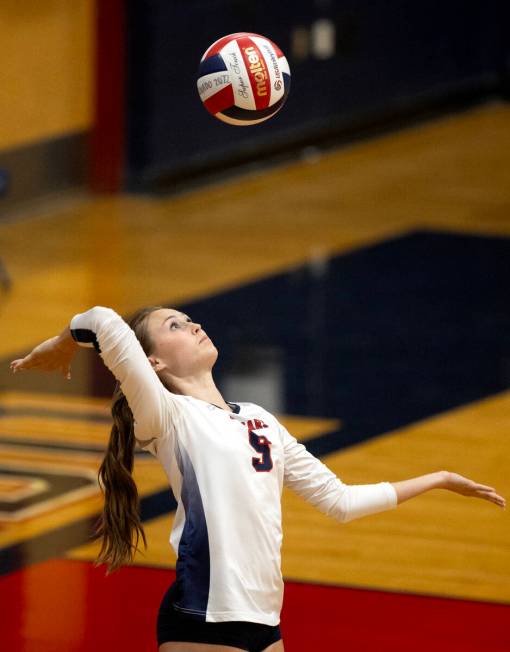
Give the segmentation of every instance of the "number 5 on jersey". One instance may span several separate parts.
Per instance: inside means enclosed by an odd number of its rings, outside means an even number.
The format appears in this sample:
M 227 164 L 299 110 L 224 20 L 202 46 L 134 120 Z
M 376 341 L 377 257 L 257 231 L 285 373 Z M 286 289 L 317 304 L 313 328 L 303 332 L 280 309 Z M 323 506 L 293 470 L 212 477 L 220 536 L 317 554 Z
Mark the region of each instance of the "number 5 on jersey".
M 249 440 L 252 447 L 259 455 L 259 457 L 252 457 L 252 465 L 257 472 L 265 472 L 270 471 L 273 467 L 270 448 L 271 443 L 264 435 L 258 435 L 250 429 L 249 431 Z

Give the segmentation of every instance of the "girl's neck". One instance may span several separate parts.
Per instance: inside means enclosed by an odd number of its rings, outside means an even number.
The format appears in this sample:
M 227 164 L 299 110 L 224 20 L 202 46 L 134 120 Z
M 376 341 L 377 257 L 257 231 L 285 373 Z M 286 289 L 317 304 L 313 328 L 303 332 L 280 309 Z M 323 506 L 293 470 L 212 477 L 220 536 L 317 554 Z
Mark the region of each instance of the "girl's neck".
M 169 384 L 170 388 L 177 393 L 195 398 L 207 402 L 227 411 L 232 411 L 231 407 L 227 404 L 217 387 L 211 374 L 207 374 L 201 377 L 179 378 L 171 377 Z

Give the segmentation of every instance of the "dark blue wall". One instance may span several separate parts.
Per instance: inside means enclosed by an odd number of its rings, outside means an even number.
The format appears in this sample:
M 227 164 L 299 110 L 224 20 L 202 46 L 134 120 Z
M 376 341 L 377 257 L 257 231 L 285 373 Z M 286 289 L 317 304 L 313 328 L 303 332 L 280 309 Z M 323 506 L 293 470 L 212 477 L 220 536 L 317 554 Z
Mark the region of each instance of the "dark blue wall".
M 484 93 L 498 91 L 510 54 L 508 42 L 508 3 L 503 0 L 315 0 L 252 0 L 128 0 L 127 181 L 130 188 L 153 187 L 162 180 L 236 157 L 258 153 L 296 140 L 309 138 L 363 121 L 370 121 L 391 111 L 400 111 L 469 91 Z M 201 105 L 196 88 L 196 73 L 201 54 L 217 38 L 236 31 L 251 31 L 268 36 L 281 47 L 289 59 L 292 75 L 291 92 L 286 105 L 276 117 L 265 123 L 250 127 L 233 127 L 221 123 L 209 115 Z M 336 55 L 326 61 L 311 57 L 300 61 L 292 57 L 291 34 L 298 25 L 308 29 L 319 18 L 331 19 L 336 25 Z

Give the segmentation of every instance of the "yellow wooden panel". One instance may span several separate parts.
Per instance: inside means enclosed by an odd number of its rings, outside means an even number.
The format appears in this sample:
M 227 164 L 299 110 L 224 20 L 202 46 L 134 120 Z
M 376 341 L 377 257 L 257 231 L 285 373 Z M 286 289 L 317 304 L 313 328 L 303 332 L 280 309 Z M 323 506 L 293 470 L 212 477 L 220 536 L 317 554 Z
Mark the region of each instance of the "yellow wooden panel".
M 38 417 L 32 416 L 0 416 L 0 426 L 3 436 L 10 437 L 20 436 L 33 441 L 51 441 L 55 443 L 72 444 L 106 444 L 110 430 L 109 425 L 102 423 L 95 423 L 84 420 L 68 420 L 64 418 L 42 416 Z
M 284 524 L 283 569 L 286 576 L 306 580 L 488 600 L 510 601 L 510 523 L 507 512 L 485 501 L 467 498 L 442 490 L 436 490 L 404 503 L 394 510 L 341 525 L 325 517 L 292 493 L 286 492 L 284 498 Z M 396 481 L 443 469 L 455 471 L 496 488 L 505 497 L 510 497 L 510 478 L 502 461 L 507 455 L 508 424 L 510 417 L 510 392 L 439 416 L 327 457 L 324 461 L 349 485 L 383 481 Z
M 102 416 L 110 416 L 110 401 L 103 398 L 90 397 L 84 396 L 69 396 L 58 394 L 4 391 L 0 393 L 0 406 L 7 408 L 15 408 L 19 410 L 26 408 L 30 409 L 57 410 L 64 410 L 70 413 L 76 412 Z
M 0 523 L 0 547 L 14 544 L 63 526 L 67 525 L 98 513 L 102 510 L 103 502 L 102 495 L 98 488 L 96 495 L 55 509 L 17 523 Z M 92 469 L 96 474 L 103 456 L 101 453 L 93 454 L 81 453 L 77 454 L 65 452 L 42 450 L 28 450 L 22 447 L 4 446 L 0 444 L 0 457 L 5 465 L 10 463 L 31 468 L 60 468 L 64 470 L 78 467 Z M 155 493 L 168 487 L 167 479 L 159 463 L 151 458 L 137 458 L 135 465 L 134 477 L 141 495 Z
M 22 0 L 3 0 L 0 4 L 0 42 L 2 46 L 2 81 L 0 85 L 0 149 L 8 149 L 72 132 L 90 129 L 92 122 L 93 81 L 93 0 Z
M 327 433 L 339 430 L 341 426 L 341 422 L 336 419 L 326 419 L 286 415 L 279 415 L 279 420 L 288 431 L 300 441 L 306 441 Z
M 0 393 L 0 427 L 1 437 L 38 442 L 48 442 L 52 444 L 106 446 L 111 427 L 110 400 L 56 395 L 13 392 Z M 92 417 L 102 417 L 106 421 L 93 421 Z M 54 417 L 44 413 L 49 410 L 54 411 Z M 28 413 L 24 414 L 25 409 Z M 86 419 L 90 416 L 91 420 Z
M 96 423 L 85 420 L 87 415 L 108 415 L 109 400 L 41 394 L 7 392 L 0 394 L 0 461 L 13 469 L 32 469 L 35 477 L 38 470 L 60 470 L 70 472 L 74 469 L 86 469 L 96 475 L 103 457 L 110 430 L 110 423 Z M 101 512 L 103 500 L 98 487 L 94 495 L 75 500 L 70 504 L 61 500 L 49 511 L 46 503 L 43 511 L 20 522 L 0 522 L 0 546 L 11 545 Z M 166 477 L 159 464 L 154 458 L 147 456 L 136 458 L 134 476 L 141 494 L 150 494 L 167 488 L 168 484 Z M 63 417 L 38 415 L 25 416 L 22 409 L 61 410 L 75 414 L 74 420 Z M 99 446 L 97 452 L 58 450 L 58 443 L 69 445 Z M 29 441 L 47 442 L 49 447 L 27 447 Z M 2 444 L 2 438 L 17 440 L 20 444 Z M 11 414 L 1 414 L 1 408 L 11 409 Z M 78 418 L 84 412 L 85 419 Z

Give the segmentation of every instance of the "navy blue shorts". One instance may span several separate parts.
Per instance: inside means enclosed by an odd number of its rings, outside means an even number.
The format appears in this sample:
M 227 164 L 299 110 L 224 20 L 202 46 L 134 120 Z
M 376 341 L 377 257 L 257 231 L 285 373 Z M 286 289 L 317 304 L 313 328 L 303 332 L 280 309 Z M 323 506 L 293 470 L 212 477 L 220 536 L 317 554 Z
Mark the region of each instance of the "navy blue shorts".
M 214 623 L 198 620 L 176 610 L 173 605 L 176 591 L 176 584 L 173 584 L 166 593 L 160 605 L 157 622 L 157 635 L 158 645 L 168 642 L 188 642 L 221 645 L 236 647 L 249 652 L 261 652 L 274 643 L 281 639 L 280 626 L 272 626 L 256 623 L 237 621 L 233 621 Z

